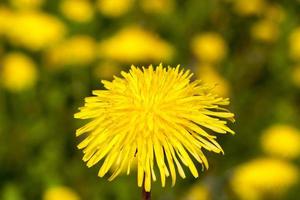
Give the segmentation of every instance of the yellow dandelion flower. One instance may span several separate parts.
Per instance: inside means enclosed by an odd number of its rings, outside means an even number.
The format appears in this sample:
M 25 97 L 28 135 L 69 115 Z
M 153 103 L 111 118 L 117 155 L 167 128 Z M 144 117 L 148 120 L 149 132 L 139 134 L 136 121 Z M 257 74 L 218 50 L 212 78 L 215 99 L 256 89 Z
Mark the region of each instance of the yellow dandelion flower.
M 9 37 L 13 43 L 19 43 L 24 46 L 34 50 L 38 50 L 49 46 L 54 43 L 58 41 L 63 37 L 65 30 L 64 25 L 57 19 L 53 16 L 44 13 L 32 12 L 23 12 L 15 15 L 14 24 L 9 28 L 10 33 Z M 42 25 L 45 28 L 41 28 Z
M 39 50 L 50 46 L 62 39 L 65 33 L 65 28 L 63 23 L 53 16 L 49 15 L 45 13 L 37 12 L 20 12 L 15 14 L 13 21 L 9 28 L 8 32 L 8 36 L 11 42 L 17 44 L 21 45 L 28 48 L 32 50 Z
M 300 88 L 300 64 L 299 66 L 295 66 L 292 71 L 292 80 L 295 85 L 296 86 Z
M 142 29 L 142 28 L 135 26 L 130 26 L 125 28 L 115 35 L 101 42 L 99 46 L 99 56 L 112 60 L 129 63 L 133 62 L 154 61 L 167 61 L 171 59 L 173 55 L 173 48 L 170 44 L 159 38 L 155 34 Z
M 9 33 L 9 27 L 12 23 L 13 17 L 13 12 L 9 9 L 6 7 L 0 6 L 0 36 L 5 35 Z
M 192 50 L 195 55 L 201 62 L 214 63 L 221 61 L 226 55 L 227 53 L 227 47 L 226 43 L 222 37 L 219 34 L 211 32 L 207 32 L 209 33 L 205 33 L 198 35 L 193 39 L 191 44 Z
M 264 19 L 259 21 L 254 24 L 251 30 L 252 37 L 257 40 L 260 41 L 268 43 L 271 43 L 277 40 L 279 32 L 279 28 L 277 23 L 273 22 L 270 20 L 269 20 Z
M 70 38 L 51 48 L 45 53 L 45 56 L 48 64 L 53 68 L 60 68 L 63 66 L 71 65 L 82 66 L 90 64 L 91 62 L 95 60 L 96 56 L 96 42 L 91 36 L 85 35 L 75 35 Z
M 31 87 L 35 84 L 37 77 L 37 73 L 36 66 L 32 59 L 21 53 L 13 52 L 15 53 L 10 53 L 4 56 L 3 60 L 2 61 L 2 68 L 0 68 L 0 78 L 1 82 L 5 88 L 9 90 L 14 92 L 18 92 L 26 89 Z
M 290 47 L 290 56 L 293 60 L 298 61 L 300 61 L 300 27 L 299 27 L 292 31 L 292 32 L 289 39 Z
M 92 3 L 88 0 L 65 0 L 61 2 L 60 9 L 64 16 L 69 19 L 73 21 L 81 23 L 91 21 L 94 15 L 94 12 Z
M 271 155 L 272 155 L 284 158 L 291 158 L 289 159 L 295 158 L 300 155 L 300 131 L 293 127 L 288 125 L 280 124 L 276 124 L 267 129 L 263 134 L 261 138 L 261 144 L 264 151 L 265 152 Z
M 164 13 L 172 11 L 174 8 L 174 1 L 172 0 L 143 0 L 139 3 L 141 3 L 141 6 L 144 11 L 152 13 Z
M 277 197 L 284 194 L 284 192 L 292 186 L 297 183 L 298 177 L 298 169 L 293 165 L 287 162 L 275 159 L 267 158 L 260 158 L 248 162 L 237 167 L 234 172 L 233 176 L 231 180 L 231 185 L 233 190 L 241 200 L 258 200 L 262 199 L 267 196 L 275 196 Z
M 99 10 L 104 16 L 111 17 L 119 17 L 125 14 L 130 10 L 134 3 L 134 0 L 98 0 L 97 2 L 97 6 Z
M 284 9 L 281 5 L 277 4 L 272 4 L 267 6 L 265 12 L 264 10 L 265 16 L 267 19 L 278 23 L 284 21 L 284 20 L 286 16 L 285 10 Z
M 81 199 L 75 191 L 70 188 L 63 186 L 55 186 L 57 187 L 53 187 L 46 190 L 43 196 L 43 200 L 79 200 Z
M 240 15 L 243 16 L 249 16 L 258 15 L 262 13 L 265 9 L 266 4 L 264 0 L 233 0 L 234 8 L 235 12 Z
M 196 70 L 196 74 L 198 79 L 202 80 L 207 83 L 211 83 L 213 88 L 214 93 L 219 94 L 217 95 L 228 97 L 230 94 L 230 85 L 228 81 L 220 75 L 216 69 L 212 66 L 205 64 L 206 65 L 202 64 L 203 65 L 198 66 Z
M 192 187 L 188 192 L 182 199 L 183 200 L 208 200 L 212 199 L 211 196 L 209 189 L 206 185 L 202 184 L 197 184 L 193 186 Z
M 131 173 L 135 173 L 137 170 L 137 158 L 133 158 L 135 159 L 132 159 L 130 169 Z M 109 170 L 109 173 L 112 173 L 119 168 L 119 165 L 116 161 L 111 167 Z M 125 167 L 121 170 L 119 175 L 126 175 L 127 173 L 127 167 L 126 169 Z
M 40 7 L 44 2 L 44 0 L 10 0 L 11 5 L 16 8 L 21 9 L 35 9 Z
M 192 74 L 188 71 L 180 70 L 178 66 L 174 68 L 164 68 L 161 64 L 155 68 L 151 66 L 142 70 L 132 65 L 129 73 L 121 72 L 122 78 L 115 77 L 112 82 L 102 81 L 106 89 L 92 91 L 95 96 L 86 98 L 84 107 L 80 107 L 80 112 L 75 114 L 75 118 L 86 119 L 93 119 L 75 132 L 77 136 L 87 133 L 87 137 L 78 145 L 78 149 L 83 149 L 83 160 L 91 167 L 102 160 L 104 160 L 98 174 L 102 178 L 114 164 L 118 165 L 108 180 L 112 180 L 125 169 L 130 173 L 132 160 L 137 159 L 137 180 L 139 188 L 144 184 L 145 191 L 151 191 L 151 182 L 156 180 L 155 167 L 159 170 L 162 186 L 165 186 L 166 177 L 171 176 L 173 186 L 176 181 L 176 168 L 182 178 L 186 177 L 182 164 L 189 168 L 194 177 L 198 177 L 198 171 L 192 160 L 191 156 L 204 167 L 208 168 L 208 163 L 202 149 L 204 149 L 218 153 L 224 152 L 217 142 L 215 136 L 208 133 L 208 129 L 218 133 L 235 133 L 226 126 L 227 120 L 233 121 L 234 115 L 222 107 L 229 104 L 229 100 L 217 96 L 210 93 L 210 89 L 199 81 L 190 81 Z

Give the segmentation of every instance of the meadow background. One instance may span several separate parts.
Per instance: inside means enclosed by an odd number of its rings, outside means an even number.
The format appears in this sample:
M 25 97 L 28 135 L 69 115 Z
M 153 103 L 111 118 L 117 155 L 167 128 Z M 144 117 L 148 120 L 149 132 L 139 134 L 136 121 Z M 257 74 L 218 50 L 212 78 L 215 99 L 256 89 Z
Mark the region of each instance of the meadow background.
M 0 0 L 0 200 L 102 200 L 106 199 L 131 200 L 140 199 L 140 188 L 137 188 L 135 172 L 128 176 L 119 177 L 112 182 L 96 177 L 99 167 L 87 168 L 82 160 L 82 154 L 76 147 L 80 140 L 75 137 L 75 130 L 82 125 L 82 121 L 73 119 L 73 115 L 82 104 L 84 97 L 90 96 L 92 90 L 102 88 L 101 79 L 111 80 L 113 75 L 119 75 L 121 70 L 128 70 L 131 64 L 139 66 L 157 65 L 162 62 L 165 66 L 181 64 L 181 66 L 194 72 L 195 78 L 199 78 L 212 85 L 216 93 L 231 99 L 230 110 L 236 114 L 236 123 L 230 126 L 236 132 L 236 136 L 228 135 L 220 137 L 219 141 L 225 151 L 225 155 L 215 155 L 206 151 L 210 164 L 209 170 L 202 172 L 199 179 L 195 179 L 189 174 L 185 180 L 178 179 L 174 188 L 169 181 L 165 189 L 161 187 L 159 182 L 153 184 L 153 199 L 166 200 L 172 199 L 189 200 L 227 200 L 236 199 L 247 200 L 274 199 L 295 200 L 300 198 L 299 159 L 300 147 L 300 0 L 294 0 L 101 0 L 94 1 L 86 0 Z

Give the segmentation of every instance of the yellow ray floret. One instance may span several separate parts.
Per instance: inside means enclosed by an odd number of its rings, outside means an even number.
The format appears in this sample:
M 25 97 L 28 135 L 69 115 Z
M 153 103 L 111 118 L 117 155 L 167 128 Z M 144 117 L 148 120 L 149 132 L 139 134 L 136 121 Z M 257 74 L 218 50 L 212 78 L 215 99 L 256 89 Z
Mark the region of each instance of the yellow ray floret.
M 144 185 L 146 192 L 151 190 L 151 182 L 156 180 L 155 171 L 159 170 L 162 186 L 165 186 L 166 177 L 171 176 L 173 186 L 176 181 L 176 170 L 181 177 L 185 179 L 184 166 L 188 167 L 194 177 L 198 177 L 198 172 L 193 160 L 201 163 L 203 167 L 208 168 L 208 162 L 202 150 L 204 149 L 218 153 L 224 152 L 216 140 L 216 136 L 209 134 L 208 130 L 219 133 L 235 133 L 226 126 L 226 120 L 234 121 L 234 115 L 222 107 L 229 104 L 229 99 L 225 99 L 212 94 L 209 87 L 198 80 L 194 81 L 189 80 L 193 74 L 182 69 L 169 67 L 165 69 L 162 64 L 156 67 L 150 66 L 142 69 L 132 66 L 129 73 L 121 72 L 122 77 L 114 77 L 113 81 L 102 81 L 106 90 L 93 90 L 93 97 L 86 97 L 84 106 L 80 108 L 80 112 L 75 114 L 75 118 L 86 119 L 93 119 L 75 132 L 78 137 L 86 132 L 86 137 L 77 147 L 83 150 L 84 155 L 83 159 L 89 168 L 99 162 L 102 163 L 98 176 L 102 177 L 110 171 L 113 165 L 114 170 L 109 180 L 113 179 L 125 169 L 129 175 L 133 160 L 137 160 L 138 187 Z

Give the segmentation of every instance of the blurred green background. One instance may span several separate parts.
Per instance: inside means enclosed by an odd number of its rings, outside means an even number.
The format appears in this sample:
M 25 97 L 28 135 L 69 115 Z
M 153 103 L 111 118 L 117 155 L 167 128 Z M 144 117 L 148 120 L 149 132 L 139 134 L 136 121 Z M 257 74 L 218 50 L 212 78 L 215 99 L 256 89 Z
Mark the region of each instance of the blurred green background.
M 184 180 L 177 180 L 176 186 L 172 188 L 170 183 L 163 189 L 158 182 L 153 184 L 153 199 L 167 200 L 171 199 L 194 200 L 223 200 L 240 199 L 244 200 L 275 199 L 295 200 L 300 198 L 299 168 L 300 142 L 299 122 L 300 116 L 300 1 L 296 0 L 155 0 L 64 0 L 60 1 L 48 0 L 0 0 L 0 200 L 97 200 L 108 199 L 131 200 L 140 199 L 140 188 L 137 188 L 135 172 L 128 176 L 119 177 L 112 182 L 97 177 L 98 167 L 88 169 L 81 159 L 82 154 L 75 146 L 80 142 L 75 137 L 75 130 L 81 126 L 83 122 L 73 119 L 73 115 L 82 104 L 84 97 L 90 96 L 92 90 L 102 88 L 101 79 L 111 80 L 113 75 L 119 75 L 121 70 L 128 70 L 131 64 L 138 66 L 156 65 L 160 63 L 173 66 L 180 65 L 195 72 L 195 78 L 199 78 L 213 85 L 217 94 L 231 98 L 230 110 L 236 114 L 236 123 L 230 126 L 236 132 L 235 136 L 226 135 L 218 139 L 225 152 L 224 156 L 205 152 L 210 162 L 210 169 L 201 173 L 200 179 L 195 179 L 190 175 Z

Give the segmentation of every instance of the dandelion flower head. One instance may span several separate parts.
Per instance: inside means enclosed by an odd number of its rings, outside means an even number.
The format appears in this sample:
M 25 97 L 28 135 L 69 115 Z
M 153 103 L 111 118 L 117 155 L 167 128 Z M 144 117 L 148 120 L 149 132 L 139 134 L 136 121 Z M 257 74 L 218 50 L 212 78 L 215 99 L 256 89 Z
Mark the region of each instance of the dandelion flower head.
M 174 0 L 143 0 L 140 2 L 143 10 L 150 13 L 167 13 L 173 10 L 175 6 Z
M 198 171 L 193 159 L 202 164 L 203 167 L 208 168 L 208 162 L 204 154 L 203 149 L 217 153 L 224 152 L 211 131 L 223 134 L 228 133 L 234 133 L 226 124 L 228 119 L 233 121 L 234 114 L 222 107 L 229 104 L 229 99 L 225 99 L 211 93 L 210 88 L 206 86 L 199 80 L 191 81 L 192 73 L 179 68 L 180 66 L 164 68 L 161 63 L 158 67 L 151 66 L 142 69 L 132 66 L 129 72 L 121 72 L 122 77 L 114 77 L 113 81 L 102 81 L 106 90 L 97 90 L 93 91 L 94 96 L 85 98 L 85 105 L 75 114 L 75 118 L 86 119 L 93 119 L 88 123 L 77 130 L 75 135 L 87 134 L 86 138 L 78 145 L 78 149 L 83 149 L 83 158 L 89 168 L 99 162 L 103 163 L 98 174 L 101 178 L 110 171 L 110 167 L 118 165 L 108 180 L 112 180 L 125 169 L 129 175 L 132 161 L 137 159 L 137 181 L 140 188 L 143 184 L 146 191 L 151 191 L 151 182 L 157 179 L 155 171 L 159 170 L 162 186 L 165 186 L 166 177 L 171 176 L 173 186 L 176 181 L 176 169 L 182 178 L 186 177 L 183 166 L 187 167 L 195 178 L 198 177 Z
M 265 199 L 262 197 L 271 196 L 277 197 L 284 194 L 290 187 L 297 183 L 298 179 L 298 169 L 292 164 L 288 162 L 279 159 L 267 158 L 257 158 L 241 165 L 236 168 L 233 174 L 231 181 L 231 185 L 233 190 L 240 199 L 245 200 L 254 200 Z
M 111 17 L 116 18 L 114 17 L 119 17 L 126 14 L 126 13 L 130 11 L 134 4 L 134 0 L 113 0 L 115 1 L 109 0 L 97 0 L 97 6 L 99 10 L 101 13 L 102 14 L 107 17 Z
M 7 31 L 7 35 L 11 42 L 11 43 L 19 45 L 35 51 L 41 50 L 50 46 L 56 43 L 61 40 L 64 36 L 66 29 L 63 23 L 59 19 L 54 16 L 44 13 L 37 11 L 27 11 L 25 12 L 19 12 L 14 14 L 13 19 Z
M 9 90 L 13 92 L 18 92 L 22 91 L 31 87 L 36 83 L 38 74 L 36 66 L 33 60 L 29 57 L 22 53 L 16 52 L 11 52 L 3 57 L 2 64 L 2 68 L 0 68 L 0 81 L 3 86 L 4 87 L 8 90 Z
M 225 41 L 222 37 L 222 36 L 217 33 L 211 32 L 206 32 L 208 33 L 203 33 L 198 35 L 193 38 L 191 45 L 192 50 L 196 57 L 198 59 L 202 62 L 209 63 L 217 63 L 224 59 L 227 54 L 227 45 Z
M 298 28 L 294 29 L 290 35 L 289 39 L 290 47 L 290 56 L 293 60 L 298 61 L 300 61 L 300 27 L 296 27 Z
M 257 40 L 260 41 L 268 43 L 271 43 L 277 40 L 279 33 L 279 28 L 278 24 L 270 20 L 266 20 L 264 19 L 259 21 L 254 24 L 251 30 L 252 37 Z
M 279 23 L 284 21 L 286 17 L 286 12 L 283 7 L 279 4 L 269 4 L 265 9 L 265 14 L 264 14 L 267 19 L 272 21 L 275 22 Z
M 206 185 L 202 183 L 198 183 L 194 185 L 193 185 L 185 195 L 180 199 L 183 200 L 209 200 L 213 199 L 210 197 L 212 196 L 211 193 L 210 188 Z
M 48 50 L 45 54 L 46 59 L 47 63 L 53 67 L 54 68 L 60 68 L 63 66 L 67 66 L 71 65 L 78 66 L 84 66 L 89 64 L 95 60 L 96 56 L 96 41 L 91 37 L 87 35 L 75 35 L 63 41 L 49 49 Z
M 72 189 L 68 187 L 62 186 L 54 186 L 56 187 L 52 187 L 46 190 L 43 196 L 43 200 L 76 200 L 80 200 L 80 198 L 76 192 Z
M 268 154 L 282 158 L 286 158 L 291 159 L 295 158 L 300 155 L 300 131 L 295 128 L 292 126 L 281 124 L 275 124 L 266 130 L 263 134 L 261 138 L 261 144 L 264 151 Z
M 4 35 L 6 36 L 9 31 L 8 32 L 9 27 L 13 21 L 13 16 L 14 16 L 12 11 L 8 8 L 3 6 L 0 6 L 0 37 Z
M 45 0 L 11 0 L 9 1 L 12 6 L 16 8 L 24 10 L 25 9 L 35 9 L 39 8 L 43 4 Z
M 94 12 L 92 3 L 90 1 L 82 0 L 65 0 L 61 2 L 60 9 L 62 13 L 66 18 L 75 22 L 82 23 L 91 21 L 94 15 Z
M 265 10 L 266 4 L 265 0 L 250 0 L 252 1 L 246 0 L 235 0 L 233 1 L 234 5 L 234 9 L 236 12 L 238 14 L 242 16 L 249 16 L 258 15 L 262 13 Z
M 129 63 L 134 62 L 157 61 L 167 61 L 172 58 L 174 53 L 174 49 L 172 45 L 160 38 L 154 33 L 146 30 L 138 26 L 132 25 L 124 28 L 114 35 L 102 41 L 99 45 L 99 56 L 103 57 L 103 58 L 121 62 Z

